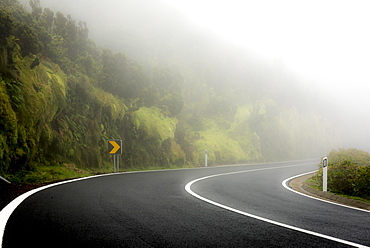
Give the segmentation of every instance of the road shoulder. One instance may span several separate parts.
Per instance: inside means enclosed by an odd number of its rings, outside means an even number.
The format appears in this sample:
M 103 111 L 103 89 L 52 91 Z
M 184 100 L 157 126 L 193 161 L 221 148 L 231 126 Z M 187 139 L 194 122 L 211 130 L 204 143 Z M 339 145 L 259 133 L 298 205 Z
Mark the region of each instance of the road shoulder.
M 350 199 L 333 194 L 334 193 L 320 191 L 315 189 L 311 188 L 306 180 L 313 176 L 316 173 L 312 173 L 310 174 L 309 174 L 292 179 L 289 183 L 289 186 L 294 190 L 304 194 L 323 199 L 329 201 L 349 206 L 367 210 L 370 210 L 370 204 L 356 200 Z

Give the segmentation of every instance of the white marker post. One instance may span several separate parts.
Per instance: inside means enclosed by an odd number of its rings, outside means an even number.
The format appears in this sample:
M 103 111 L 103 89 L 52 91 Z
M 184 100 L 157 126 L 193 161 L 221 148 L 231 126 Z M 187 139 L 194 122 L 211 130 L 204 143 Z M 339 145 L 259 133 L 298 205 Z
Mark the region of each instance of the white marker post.
M 328 158 L 325 156 L 323 159 L 322 164 L 323 162 L 323 191 L 326 192 L 327 190 L 327 178 L 328 162 Z
M 208 165 L 208 151 L 209 150 L 205 149 L 205 167 L 209 166 Z
M 119 171 L 118 166 L 119 168 L 118 162 L 118 158 L 117 154 L 114 154 L 113 161 L 114 159 L 114 173 L 118 172 Z
M 119 165 L 119 156 L 117 156 L 117 162 L 116 160 L 117 165 L 116 163 L 117 169 L 118 174 L 120 170 Z
M 120 172 L 119 171 L 119 156 L 116 154 L 114 154 L 114 173 Z
M 112 172 L 116 173 L 116 156 L 114 153 L 113 157 L 113 161 L 114 171 Z

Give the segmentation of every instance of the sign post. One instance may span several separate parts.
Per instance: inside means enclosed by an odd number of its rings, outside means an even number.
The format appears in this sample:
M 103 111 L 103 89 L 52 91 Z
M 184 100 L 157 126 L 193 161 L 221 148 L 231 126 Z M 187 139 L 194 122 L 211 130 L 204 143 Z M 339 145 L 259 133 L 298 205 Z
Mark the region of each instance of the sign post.
M 323 167 L 323 191 L 326 192 L 327 190 L 327 178 L 328 162 L 328 158 L 325 156 L 323 159 L 322 163 Z
M 114 161 L 114 173 L 119 172 L 119 157 L 116 155 L 122 154 L 122 140 L 108 140 L 108 154 L 110 155 L 114 155 L 113 159 Z
M 208 151 L 209 150 L 205 149 L 205 167 L 209 166 L 208 165 Z

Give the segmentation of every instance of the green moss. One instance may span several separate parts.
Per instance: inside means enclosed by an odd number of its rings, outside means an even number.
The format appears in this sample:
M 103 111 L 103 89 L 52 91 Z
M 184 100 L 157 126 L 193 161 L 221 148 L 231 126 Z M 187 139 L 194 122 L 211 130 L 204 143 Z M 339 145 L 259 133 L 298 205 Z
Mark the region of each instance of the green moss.
M 235 115 L 234 120 L 232 124 L 232 127 L 237 127 L 241 125 L 247 121 L 250 117 L 251 116 L 252 106 L 250 105 L 242 105 L 244 106 L 239 106 Z
M 201 138 L 194 142 L 197 153 L 197 161 L 200 165 L 204 163 L 204 153 L 206 148 L 208 151 L 208 158 L 209 164 L 222 164 L 229 163 L 231 164 L 249 161 L 258 159 L 249 152 L 256 149 L 247 137 L 244 143 L 248 143 L 248 147 L 243 147 L 237 138 L 233 137 L 233 134 L 228 130 L 221 128 L 217 125 L 217 121 L 213 120 L 207 120 L 206 126 L 207 128 L 203 131 L 198 132 Z
M 158 108 L 154 107 L 149 108 L 147 107 L 143 107 L 130 115 L 130 123 L 125 125 L 129 127 L 132 126 L 132 128 L 128 128 L 128 132 L 126 135 L 132 139 L 130 144 L 127 148 L 125 161 L 131 166 L 137 167 L 138 166 L 162 166 L 169 167 L 173 165 L 180 166 L 184 166 L 186 162 L 186 157 L 185 153 L 175 139 L 177 119 L 169 117 Z
M 105 106 L 109 106 L 110 112 L 110 113 L 112 120 L 122 119 L 126 113 L 127 112 L 127 108 L 123 100 L 115 97 L 111 94 L 106 92 L 99 88 L 93 88 L 93 93 L 94 97 L 99 104 L 99 105 L 103 107 Z
M 166 116 L 161 113 L 161 110 L 155 107 L 149 108 L 143 107 L 135 112 L 135 120 L 134 122 L 139 133 L 141 133 L 144 140 L 152 140 L 158 144 L 156 145 L 162 145 L 162 142 L 168 139 L 174 139 L 174 136 L 176 128 L 176 120 Z
M 18 136 L 17 127 L 17 121 L 16 114 L 12 108 L 11 101 L 6 91 L 5 82 L 1 80 L 0 83 L 0 134 L 6 136 L 7 141 L 10 145 L 14 145 L 16 142 Z
M 51 122 L 57 113 L 63 108 L 66 98 L 66 77 L 61 70 L 56 72 L 51 70 L 51 69 L 43 64 L 43 60 L 41 60 L 41 64 L 33 69 L 30 69 L 30 65 L 33 61 L 33 57 L 28 57 L 18 61 L 17 67 L 20 73 L 19 78 L 22 85 L 22 91 L 24 100 L 24 104 L 19 112 L 19 120 L 26 125 L 33 126 L 41 120 L 47 123 Z
M 72 162 L 87 167 L 100 167 L 104 164 L 102 155 L 106 152 L 105 142 L 108 138 L 120 136 L 118 126 L 123 120 L 127 109 L 122 99 L 117 99 L 112 95 L 92 86 L 89 79 L 85 76 L 68 78 L 58 66 L 46 60 L 41 60 L 41 64 L 31 69 L 30 65 L 35 58 L 31 56 L 23 59 L 19 56 L 14 59 L 19 74 L 17 82 L 9 81 L 8 87 L 4 80 L 0 80 L 0 104 L 1 110 L 0 114 L 4 121 L 0 125 L 0 144 L 1 166 L 0 170 L 4 171 L 11 170 L 21 171 L 31 169 L 37 171 L 31 164 L 46 165 L 54 163 Z M 11 101 L 12 97 L 18 101 Z
M 12 103 L 6 89 L 6 82 L 0 79 L 0 171 L 5 171 L 9 170 L 11 161 L 14 156 L 12 155 L 17 146 L 18 140 L 18 128 L 17 117 L 15 112 L 12 107 Z
M 254 129 L 263 123 L 266 110 L 266 105 L 273 104 L 265 100 L 266 101 L 259 104 L 246 104 L 238 107 L 233 118 L 229 120 L 226 120 L 221 117 L 213 117 L 212 119 L 204 118 L 202 124 L 203 130 L 193 133 L 195 141 L 193 143 L 196 148 L 196 161 L 200 164 L 204 164 L 204 150 L 208 149 L 208 156 L 209 164 L 231 164 L 255 161 L 260 161 L 263 159 L 261 149 L 260 137 Z
M 40 183 L 51 182 L 68 179 L 75 178 L 90 176 L 91 174 L 85 171 L 81 170 L 70 164 L 65 164 L 65 165 L 43 166 L 39 166 L 37 167 L 33 170 L 28 173 L 23 177 L 21 182 L 28 183 Z

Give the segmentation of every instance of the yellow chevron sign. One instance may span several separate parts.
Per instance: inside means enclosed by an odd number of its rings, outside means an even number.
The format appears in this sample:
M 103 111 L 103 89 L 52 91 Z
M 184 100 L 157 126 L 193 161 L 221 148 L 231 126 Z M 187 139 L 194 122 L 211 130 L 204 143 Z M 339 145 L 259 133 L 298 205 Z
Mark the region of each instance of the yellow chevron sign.
M 113 155 L 118 154 L 122 154 L 122 140 L 108 140 L 108 154 Z

